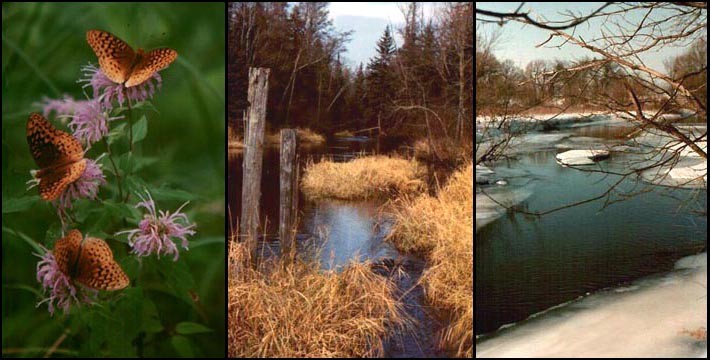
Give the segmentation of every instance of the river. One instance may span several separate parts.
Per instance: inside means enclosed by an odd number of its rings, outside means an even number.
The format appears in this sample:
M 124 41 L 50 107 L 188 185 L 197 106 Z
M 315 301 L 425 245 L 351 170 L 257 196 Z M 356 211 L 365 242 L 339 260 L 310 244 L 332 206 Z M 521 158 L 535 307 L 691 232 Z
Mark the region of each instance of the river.
M 393 246 L 384 240 L 391 228 L 392 220 L 387 213 L 384 200 L 345 201 L 335 200 L 307 201 L 302 191 L 299 195 L 299 221 L 296 245 L 298 253 L 316 256 L 323 269 L 341 268 L 351 261 L 369 261 L 390 265 L 395 259 L 406 275 L 393 277 L 398 286 L 398 293 L 408 314 L 417 322 L 416 328 L 400 333 L 390 334 L 385 344 L 385 357 L 448 357 L 446 353 L 436 349 L 437 332 L 443 326 L 427 305 L 423 291 L 416 284 L 425 266 L 424 259 L 399 253 Z M 260 215 L 261 231 L 266 235 L 260 237 L 258 251 L 263 257 L 278 256 L 280 252 L 278 236 L 279 186 L 279 147 L 265 147 L 261 188 Z M 325 144 L 316 146 L 311 145 L 299 146 L 298 156 L 302 174 L 304 165 L 308 158 L 318 161 L 322 158 L 330 158 L 336 161 L 346 161 L 362 155 L 378 153 L 407 152 L 403 139 L 389 138 L 378 139 L 363 137 L 329 137 Z M 231 221 L 234 227 L 241 207 L 242 153 L 233 153 L 229 155 L 228 189 Z M 390 275 L 387 270 L 382 275 Z
M 637 279 L 674 270 L 675 262 L 686 256 L 697 254 L 706 248 L 707 236 L 707 191 L 703 189 L 681 189 L 649 185 L 634 175 L 623 180 L 613 193 L 613 201 L 606 203 L 604 199 L 565 209 L 542 216 L 534 216 L 508 211 L 483 219 L 479 227 L 477 207 L 477 230 L 475 244 L 475 316 L 478 357 L 480 348 L 492 349 L 493 345 L 511 346 L 511 336 L 523 337 L 524 332 L 508 335 L 509 342 L 500 341 L 500 336 L 535 315 L 546 317 L 558 316 L 545 310 L 578 302 L 585 297 L 627 287 Z M 559 165 L 554 156 L 563 149 L 620 145 L 630 128 L 616 124 L 602 124 L 527 135 L 513 158 L 490 165 L 497 177 L 506 180 L 507 185 L 477 185 L 481 189 L 495 198 L 511 199 L 527 212 L 540 212 L 598 196 L 619 180 L 618 176 L 577 170 Z M 610 158 L 598 164 L 599 168 L 616 170 L 624 167 L 634 155 L 620 151 L 613 152 Z M 486 196 L 477 191 L 477 203 Z M 588 329 L 578 328 L 582 332 L 592 337 Z M 586 302 L 585 306 L 594 306 L 600 302 Z M 485 355 L 493 356 L 502 352 L 493 351 Z M 498 342 L 493 344 L 486 341 L 496 338 Z M 509 352 L 521 357 L 524 352 Z M 530 352 L 540 356 L 545 356 L 543 352 Z

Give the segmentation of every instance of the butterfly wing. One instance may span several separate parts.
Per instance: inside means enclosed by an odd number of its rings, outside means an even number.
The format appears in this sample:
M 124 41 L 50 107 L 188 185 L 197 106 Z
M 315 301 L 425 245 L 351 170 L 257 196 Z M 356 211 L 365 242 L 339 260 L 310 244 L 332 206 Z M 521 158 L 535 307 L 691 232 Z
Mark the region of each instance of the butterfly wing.
M 82 175 L 86 168 L 86 160 L 84 159 L 79 161 L 55 167 L 41 170 L 37 173 L 36 177 L 40 180 L 39 187 L 40 196 L 45 200 L 52 201 L 56 199 L 63 193 L 67 186 L 78 179 Z
M 107 32 L 99 30 L 89 30 L 86 34 L 87 41 L 97 56 L 101 69 L 108 78 L 117 83 L 124 83 L 128 78 L 136 55 L 132 48 L 126 43 L 117 37 Z
M 83 149 L 80 142 L 77 139 L 65 132 L 55 128 L 41 115 L 37 113 L 31 113 L 28 119 L 26 130 L 28 144 L 32 155 L 35 161 L 41 169 L 77 161 L 83 159 Z
M 78 282 L 88 287 L 100 290 L 118 290 L 127 287 L 129 283 L 128 277 L 117 262 L 114 260 L 112 251 L 106 242 L 102 239 L 87 237 L 82 246 L 75 279 Z
M 149 79 L 154 73 L 168 66 L 179 56 L 175 50 L 168 48 L 158 48 L 160 49 L 155 49 L 146 54 L 134 68 L 125 84 L 126 87 L 130 87 L 138 85 Z
M 66 236 L 56 241 L 53 251 L 54 256 L 58 266 L 63 273 L 68 276 L 71 276 L 73 267 L 79 253 L 82 239 L 82 235 L 79 230 L 73 229 Z

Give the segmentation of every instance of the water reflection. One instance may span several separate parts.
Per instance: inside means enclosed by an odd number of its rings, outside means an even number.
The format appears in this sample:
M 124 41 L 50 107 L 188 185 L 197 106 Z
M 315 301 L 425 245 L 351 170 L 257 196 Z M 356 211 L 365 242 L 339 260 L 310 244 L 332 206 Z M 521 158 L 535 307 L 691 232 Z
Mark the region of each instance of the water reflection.
M 378 213 L 379 203 L 369 202 L 322 201 L 305 210 L 306 231 L 315 235 L 321 249 L 320 260 L 324 267 L 328 269 L 344 265 L 353 259 L 363 260 L 368 259 L 393 258 L 397 257 L 397 253 L 389 243 L 383 242 L 384 237 L 388 234 L 391 226 L 391 221 L 383 218 L 378 221 Z

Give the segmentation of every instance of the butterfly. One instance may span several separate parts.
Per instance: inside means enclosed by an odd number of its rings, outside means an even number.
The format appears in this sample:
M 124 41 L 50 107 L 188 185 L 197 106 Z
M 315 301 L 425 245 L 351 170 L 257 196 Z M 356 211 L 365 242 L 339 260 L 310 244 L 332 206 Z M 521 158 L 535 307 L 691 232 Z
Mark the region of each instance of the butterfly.
M 125 87 L 130 87 L 138 85 L 149 79 L 154 73 L 166 67 L 177 58 L 177 52 L 169 48 L 159 48 L 146 53 L 140 48 L 136 52 L 125 42 L 117 37 L 107 32 L 99 30 L 89 30 L 86 34 L 87 41 L 95 53 L 98 58 L 101 69 L 108 78 L 117 83 L 124 84 Z
M 42 198 L 49 201 L 55 200 L 66 189 L 68 185 L 77 180 L 83 173 L 86 168 L 83 149 L 79 141 L 68 133 L 57 129 L 46 119 L 38 113 L 31 113 L 28 119 L 26 129 L 27 139 L 31 154 L 40 169 L 35 176 L 39 181 L 39 191 Z
M 66 236 L 60 239 L 55 243 L 53 252 L 57 265 L 62 272 L 73 280 L 88 287 L 99 290 L 119 290 L 128 286 L 130 280 L 118 263 L 114 260 L 112 251 L 104 240 L 91 237 L 84 238 L 79 230 L 73 229 Z

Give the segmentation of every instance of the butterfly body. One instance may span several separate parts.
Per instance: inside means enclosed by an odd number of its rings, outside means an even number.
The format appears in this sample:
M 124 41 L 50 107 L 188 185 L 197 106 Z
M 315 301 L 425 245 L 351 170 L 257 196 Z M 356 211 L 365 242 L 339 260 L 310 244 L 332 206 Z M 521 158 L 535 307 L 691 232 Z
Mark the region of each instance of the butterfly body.
M 110 291 L 123 289 L 129 285 L 129 279 L 120 266 L 114 259 L 111 249 L 104 240 L 90 237 L 83 238 L 81 233 L 76 229 L 70 231 L 67 235 L 56 242 L 54 248 L 54 255 L 58 266 L 62 272 L 74 281 L 93 289 Z
M 35 175 L 39 182 L 39 190 L 42 198 L 49 201 L 55 200 L 73 182 L 80 178 L 86 168 L 83 149 L 78 140 L 69 134 L 55 128 L 41 115 L 37 113 L 31 113 L 28 119 L 26 131 L 28 144 L 33 158 L 40 169 Z
M 127 43 L 115 36 L 107 32 L 99 30 L 89 30 L 86 35 L 87 41 L 98 58 L 100 67 L 106 76 L 114 82 L 122 84 L 126 87 L 136 86 L 146 81 L 156 72 L 166 67 L 177 58 L 177 52 L 169 48 L 160 48 L 145 52 L 141 49 L 134 51 Z

